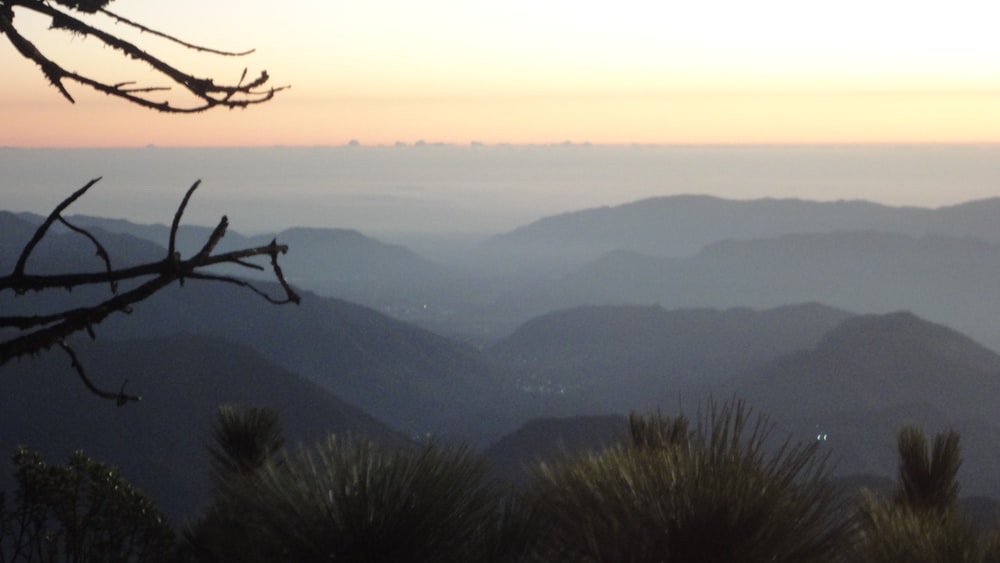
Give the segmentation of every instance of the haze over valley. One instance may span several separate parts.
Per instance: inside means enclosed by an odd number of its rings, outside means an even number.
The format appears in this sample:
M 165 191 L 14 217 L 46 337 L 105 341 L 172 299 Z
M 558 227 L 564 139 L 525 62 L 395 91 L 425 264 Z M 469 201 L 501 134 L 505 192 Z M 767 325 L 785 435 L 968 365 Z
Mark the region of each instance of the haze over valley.
M 145 162 L 128 181 L 157 177 L 155 189 L 124 189 L 110 180 L 65 213 L 69 222 L 96 235 L 119 266 L 162 258 L 179 193 L 175 158 L 203 157 L 209 170 L 232 167 L 234 155 L 284 155 L 279 176 L 288 175 L 288 190 L 204 182 L 178 235 L 177 250 L 188 256 L 200 249 L 224 207 L 232 225 L 218 250 L 278 241 L 291 247 L 280 265 L 304 298 L 299 306 L 272 306 L 251 292 L 192 279 L 94 327 L 96 339 L 74 338 L 90 374 L 113 387 L 122 381 L 145 398 L 140 404 L 109 412 L 75 380 L 61 356 L 48 354 L 3 365 L 5 412 L 15 413 L 0 431 L 0 449 L 27 440 L 51 457 L 79 447 L 128 468 L 139 485 L 172 500 L 167 510 L 180 517 L 196 513 L 207 486 L 204 438 L 218 403 L 272 404 L 285 418 L 291 441 L 309 441 L 330 431 L 355 431 L 391 444 L 434 436 L 473 443 L 513 482 L 523 478 L 518 468 L 554 443 L 586 448 L 609 443 L 630 411 L 696 412 L 708 397 L 742 397 L 779 423 L 779 431 L 809 441 L 822 434 L 838 477 L 886 477 L 894 471 L 893 435 L 902 423 L 961 430 L 967 454 L 961 477 L 965 493 L 1000 498 L 1000 478 L 989 471 L 1000 459 L 1000 410 L 990 398 L 1000 394 L 1000 221 L 1000 199 L 986 197 L 997 147 L 839 147 L 730 149 L 623 147 L 422 147 L 179 151 L 106 151 Z M 0 212 L 0 267 L 9 270 L 51 205 L 84 178 L 69 163 L 75 183 L 40 174 L 47 188 Z M 334 175 L 321 182 L 289 173 L 307 164 L 348 162 L 346 154 L 383 154 L 430 155 L 428 168 L 405 190 L 384 170 L 362 184 Z M 34 272 L 101 269 L 88 240 L 58 225 L 33 253 L 27 269 Z M 45 295 L 0 295 L 0 306 L 7 315 L 30 314 L 100 299 L 107 287 Z M 649 171 L 711 154 L 720 163 L 742 154 L 747 168 L 707 169 L 699 183 L 683 173 L 662 175 L 657 188 Z M 939 155 L 898 176 L 871 170 L 878 158 L 895 167 Z M 834 163 L 851 161 L 836 191 L 836 178 L 816 178 Z M 170 450 L 134 448 L 139 433 L 154 436 Z M 537 159 L 536 166 L 502 173 L 498 163 Z M 546 177 L 571 163 L 582 166 L 581 177 Z M 858 198 L 857 175 L 865 168 L 872 198 Z M 264 292 L 281 292 L 268 280 L 242 268 Z M 782 182 L 763 166 L 770 158 L 784 163 Z M 31 151 L 3 149 L 0 158 L 39 158 Z M 169 461 L 180 457 L 202 460 L 182 471 Z M 299 225 L 285 220 L 314 201 Z M 443 155 L 472 159 L 455 169 Z M 592 170 L 618 162 L 606 177 Z M 978 166 L 943 175 L 956 164 Z M 4 194 L 31 192 L 31 183 Z M 639 158 L 652 168 L 634 169 Z
M 0 547 L 0 561 L 256 562 L 345 561 L 739 561 L 743 563 L 1000 561 L 1000 84 L 996 2 L 686 2 L 311 2 L 288 5 L 250 1 L 0 0 L 0 43 L 7 46 L 0 97 Z

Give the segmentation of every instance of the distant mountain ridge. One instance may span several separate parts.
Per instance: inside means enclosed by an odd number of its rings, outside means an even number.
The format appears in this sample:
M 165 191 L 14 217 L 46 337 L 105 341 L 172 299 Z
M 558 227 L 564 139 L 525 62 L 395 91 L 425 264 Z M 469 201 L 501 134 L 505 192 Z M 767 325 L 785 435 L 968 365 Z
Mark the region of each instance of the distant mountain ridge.
M 619 206 L 584 210 L 547 218 L 499 236 L 479 248 L 463 267 L 438 265 L 401 246 L 383 243 L 355 231 L 338 229 L 289 229 L 276 236 L 292 250 L 281 260 L 291 281 L 318 293 L 369 306 L 385 314 L 479 346 L 489 346 L 527 320 L 553 310 L 593 304 L 660 304 L 668 308 L 735 307 L 769 308 L 791 303 L 814 301 L 857 312 L 914 311 L 921 316 L 953 326 L 1000 350 L 1000 327 L 992 320 L 1000 315 L 1000 304 L 990 294 L 988 280 L 1000 277 L 997 249 L 1000 241 L 1000 197 L 933 209 L 886 206 L 863 201 L 822 202 L 786 199 L 733 200 L 691 195 L 647 199 Z M 165 225 L 139 226 L 124 221 L 74 216 L 76 223 L 140 235 L 162 246 L 169 230 Z M 182 248 L 199 248 L 208 235 L 208 228 L 181 226 Z M 269 242 L 271 237 L 246 237 L 231 231 L 220 248 Z
M 747 309 L 714 310 L 704 309 L 666 310 L 658 306 L 589 306 L 555 312 L 533 319 L 489 350 L 490 357 L 526 391 L 537 395 L 547 411 L 562 416 L 592 413 L 623 412 L 675 403 L 678 397 L 704 394 L 719 383 L 788 353 L 810 348 L 852 313 L 812 303 L 759 311 Z M 580 411 L 580 405 L 588 405 L 589 411 Z
M 281 263 L 288 280 L 297 286 L 327 297 L 334 297 L 369 306 L 398 318 L 409 320 L 426 318 L 454 301 L 456 295 L 469 295 L 477 282 L 453 269 L 427 259 L 401 245 L 384 243 L 352 229 L 292 227 L 279 232 L 248 236 L 230 228 L 216 249 L 220 252 L 269 244 L 273 239 L 289 247 L 289 252 L 281 257 Z M 138 224 L 125 220 L 73 214 L 67 218 L 78 227 L 97 229 L 115 236 L 128 235 L 166 249 L 171 227 L 161 224 Z M 199 251 L 211 235 L 212 228 L 182 224 L 177 231 L 177 250 L 188 257 Z M 268 274 L 235 267 L 225 267 L 220 271 L 248 278 L 269 278 Z M 31 213 L 21 213 L 16 216 L 30 225 L 38 225 L 44 218 Z M 65 231 L 61 226 L 55 225 L 54 232 Z
M 296 250 L 283 258 L 283 262 L 303 280 L 325 283 L 338 280 L 383 280 L 397 275 L 417 281 L 424 277 L 439 278 L 447 274 L 447 269 L 421 257 L 402 246 L 383 243 L 352 229 L 292 227 L 278 232 L 248 236 L 230 228 L 218 247 L 222 251 L 243 247 L 265 245 L 274 238 Z M 72 215 L 67 218 L 74 224 L 81 227 L 96 227 L 106 232 L 129 235 L 165 247 L 169 239 L 170 227 L 162 224 L 138 224 L 122 219 L 113 219 L 84 215 Z M 177 236 L 177 247 L 185 256 L 197 252 L 208 239 L 213 229 L 208 227 L 181 224 Z M 17 216 L 31 224 L 39 224 L 44 218 L 35 214 L 21 213 Z M 304 287 L 316 289 L 314 285 L 305 282 Z
M 581 210 L 545 218 L 492 238 L 482 248 L 483 258 L 506 267 L 542 271 L 567 271 L 610 251 L 624 250 L 657 256 L 674 257 L 693 255 L 709 244 L 728 239 L 768 238 L 790 233 L 819 233 L 849 230 L 873 230 L 913 235 L 938 234 L 960 237 L 969 236 L 1000 243 L 1000 225 L 994 218 L 1000 215 L 1000 197 L 933 209 L 910 207 L 893 207 L 860 200 L 825 202 L 794 199 L 731 200 L 701 195 L 680 195 L 651 198 L 617 206 Z
M 765 239 L 714 242 L 690 258 L 668 258 L 623 251 L 611 252 L 570 274 L 541 281 L 506 295 L 506 307 L 525 319 L 553 310 L 587 304 L 657 303 L 669 308 L 705 307 L 724 308 L 739 306 L 768 308 L 790 303 L 814 301 L 856 312 L 886 313 L 895 310 L 910 310 L 927 319 L 953 326 L 1000 351 L 1000 300 L 996 299 L 996 280 L 1000 279 L 1000 245 L 974 238 L 939 235 L 919 236 L 873 231 L 841 231 L 829 233 L 796 233 Z

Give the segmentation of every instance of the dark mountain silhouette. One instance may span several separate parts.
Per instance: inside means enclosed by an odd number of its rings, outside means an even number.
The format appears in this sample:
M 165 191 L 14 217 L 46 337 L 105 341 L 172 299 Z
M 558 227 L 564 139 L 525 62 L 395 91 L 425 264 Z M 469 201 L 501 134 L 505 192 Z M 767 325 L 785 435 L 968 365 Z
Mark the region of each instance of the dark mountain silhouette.
M 150 242 L 165 248 L 168 242 L 170 231 L 170 225 L 162 223 L 148 224 L 137 224 L 127 220 L 75 214 L 66 218 L 73 224 L 82 228 L 96 228 L 103 232 L 125 235 Z M 177 234 L 176 249 L 184 255 L 191 255 L 197 252 L 209 238 L 214 227 L 180 224 Z M 256 241 L 235 231 L 229 230 L 217 247 L 221 250 L 227 250 L 254 245 Z M 45 220 L 43 216 L 25 212 L 17 214 L 20 218 L 32 224 L 38 224 Z M 56 225 L 53 230 L 65 232 L 60 226 Z M 172 215 L 165 214 L 164 220 L 172 220 Z
M 383 243 L 352 229 L 295 227 L 272 233 L 248 236 L 230 229 L 219 245 L 220 250 L 268 244 L 273 238 L 289 246 L 290 252 L 281 260 L 288 271 L 294 273 L 289 280 L 300 286 L 324 295 L 330 295 L 362 302 L 348 293 L 370 294 L 394 281 L 398 287 L 410 287 L 439 282 L 453 274 L 446 268 L 422 257 L 402 246 Z M 165 247 L 169 238 L 169 226 L 161 224 L 147 225 L 137 224 L 124 220 L 81 215 L 69 217 L 75 226 L 96 227 L 106 232 L 130 235 Z M 211 234 L 212 228 L 183 224 L 178 231 L 177 248 L 183 253 L 188 255 L 198 251 Z M 19 214 L 33 224 L 44 219 L 37 215 Z
M 659 303 L 669 308 L 742 306 L 766 308 L 794 302 L 816 301 L 852 311 L 882 313 L 897 310 L 911 310 L 923 317 L 955 327 L 1000 350 L 1000 327 L 994 320 L 1000 316 L 1000 301 L 996 301 L 996 280 L 1000 279 L 1000 245 L 976 239 L 938 235 L 918 236 L 866 231 L 784 235 L 776 238 L 712 243 L 694 257 L 677 259 L 663 258 L 622 251 L 610 253 L 570 275 L 545 281 L 506 296 L 506 309 L 525 319 L 550 310 L 586 304 L 617 303 Z
M 22 218 L 17 214 L 0 210 L 0 227 L 2 227 L 2 231 L 0 231 L 0 251 L 5 255 L 17 256 L 24 245 L 31 237 L 35 230 L 37 222 L 33 222 Z
M 72 271 L 86 272 L 103 270 L 104 265 L 96 255 L 94 244 L 78 234 L 66 234 L 67 230 L 56 223 L 48 235 L 38 244 L 27 264 L 28 273 L 44 273 Z M 0 210 L 0 267 L 5 275 L 12 270 L 24 247 L 32 237 L 44 218 L 28 214 L 15 214 Z M 116 253 L 112 255 L 112 261 L 124 264 L 133 264 L 149 260 L 162 259 L 166 254 L 166 248 L 126 235 L 98 229 L 94 233 L 109 250 L 114 249 Z
M 496 380 L 476 350 L 356 304 L 303 292 L 300 306 L 273 306 L 249 291 L 226 284 L 187 280 L 183 286 L 173 285 L 134 307 L 133 315 L 116 314 L 94 329 L 100 340 L 126 340 L 188 334 L 218 337 L 249 346 L 268 360 L 323 385 L 341 399 L 358 406 L 392 426 L 409 433 L 444 432 L 452 418 L 466 416 L 500 396 Z M 77 235 L 55 233 L 28 265 L 56 269 L 77 265 L 95 270 L 103 267 L 88 240 Z M 0 293 L 0 309 L 9 314 L 33 312 L 107 298 L 106 286 L 65 292 L 58 291 L 20 296 Z M 166 251 L 149 242 L 126 235 L 113 235 L 95 230 L 117 265 L 124 266 L 137 259 L 160 260 Z M 0 271 L 12 268 L 23 241 L 0 257 Z M 9 229 L 24 233 L 24 223 L 14 218 Z M 263 282 L 260 287 L 278 296 L 279 288 Z M 500 424 L 501 417 L 492 417 L 483 425 Z M 8 228 L 0 223 L 0 234 Z
M 303 286 L 313 288 L 319 283 L 332 283 L 340 281 L 353 281 L 386 283 L 389 279 L 416 285 L 441 280 L 451 274 L 446 268 L 421 257 L 403 246 L 383 243 L 354 230 L 343 229 L 294 228 L 281 231 L 276 235 L 282 242 L 302 251 L 288 254 L 289 268 L 295 270 L 299 278 L 312 281 L 301 282 Z
M 623 439 L 627 432 L 627 419 L 621 415 L 592 415 L 561 418 L 550 417 L 531 419 L 516 430 L 504 436 L 484 450 L 483 455 L 489 461 L 499 477 L 515 484 L 523 484 L 529 482 L 531 468 L 541 462 L 556 462 L 566 455 L 590 451 L 597 452 Z
M 676 404 L 679 397 L 698 395 L 715 384 L 793 351 L 811 349 L 826 333 L 851 314 L 818 304 L 804 304 L 761 311 L 746 309 L 717 310 L 697 309 L 668 311 L 658 306 L 592 306 L 554 312 L 531 320 L 489 351 L 490 356 L 514 378 L 519 387 L 538 396 L 546 408 L 561 415 L 591 412 L 625 412 Z
M 903 424 L 916 424 L 931 434 L 953 427 L 962 434 L 965 463 L 960 474 L 964 494 L 1000 497 L 1000 479 L 993 470 L 1000 462 L 1000 410 L 990 398 L 1000 393 L 1000 356 L 961 333 L 903 312 L 880 315 L 848 316 L 838 310 L 813 305 L 803 306 L 796 324 L 793 307 L 782 312 L 718 311 L 662 311 L 655 307 L 590 307 L 556 313 L 533 321 L 496 348 L 520 362 L 515 372 L 520 378 L 544 368 L 569 382 L 559 389 L 549 386 L 543 409 L 567 418 L 587 413 L 662 410 L 670 415 L 681 409 L 692 417 L 710 396 L 744 398 L 755 411 L 767 414 L 776 425 L 774 436 L 799 441 L 822 440 L 821 450 L 830 454 L 831 467 L 838 479 L 860 474 L 894 477 L 897 461 L 895 434 Z M 784 316 L 786 335 L 798 329 L 801 348 L 759 352 L 758 362 L 750 361 L 760 343 L 735 352 L 745 341 L 738 338 L 717 339 L 712 336 L 712 320 L 722 325 L 727 317 L 739 319 L 763 333 L 778 331 L 775 320 Z M 535 455 L 544 440 L 524 431 L 501 439 L 494 454 L 498 467 L 508 473 Z M 642 345 L 658 317 L 660 326 L 687 326 L 675 344 L 663 337 L 660 350 L 651 352 Z M 673 383 L 672 374 L 685 366 L 698 376 L 715 375 L 712 384 L 687 393 L 676 393 L 685 387 Z M 632 380 L 627 378 L 643 354 L 659 362 L 659 372 L 651 367 Z M 558 435 L 587 436 L 588 426 L 568 419 Z M 611 359 L 621 365 L 588 371 L 587 365 Z M 572 389 L 572 382 L 585 380 L 590 388 Z M 731 362 L 729 379 L 721 379 L 726 361 Z M 793 342 L 795 338 L 774 336 L 774 343 Z M 599 442 L 583 440 L 577 445 L 597 448 Z M 731 336 L 742 323 L 730 321 Z M 574 357 L 589 355 L 588 361 L 574 362 Z M 770 325 L 761 319 L 772 314 Z M 749 359 L 740 369 L 739 358 Z M 563 366 L 557 358 L 569 358 Z M 756 317 L 757 325 L 746 320 Z
M 999 413 L 997 407 L 982 397 L 1000 395 L 1000 356 L 950 328 L 923 320 L 910 313 L 900 312 L 883 315 L 865 315 L 849 318 L 825 336 L 814 349 L 793 354 L 777 360 L 740 385 L 742 393 L 754 398 L 769 411 L 791 414 L 821 414 L 866 408 L 874 410 L 915 403 L 932 404 L 949 418 L 974 417 L 990 418 Z M 779 392 L 787 397 L 784 401 L 771 393 Z
M 918 424 L 930 434 L 951 427 L 961 431 L 965 461 L 960 479 L 967 492 L 1000 497 L 1000 480 L 993 470 L 1000 461 L 1000 410 L 990 398 L 1000 393 L 1000 356 L 954 330 L 902 312 L 883 315 L 866 315 L 849 318 L 825 336 L 813 350 L 799 352 L 780 358 L 725 387 L 728 392 L 744 397 L 758 409 L 771 415 L 803 440 L 823 435 L 824 445 L 833 449 L 833 459 L 840 473 L 891 473 L 895 471 L 895 433 L 902 424 Z
M 1000 272 L 1000 227 L 993 219 L 1000 211 L 1000 198 L 935 209 L 884 206 L 862 201 L 820 202 L 788 199 L 728 200 L 705 196 L 670 196 L 550 217 L 497 237 L 478 249 L 469 262 L 493 274 L 470 274 L 428 261 L 403 247 L 385 244 L 353 231 L 333 229 L 290 229 L 276 235 L 293 248 L 285 258 L 286 272 L 300 287 L 374 308 L 383 313 L 477 345 L 491 345 L 528 319 L 554 310 L 590 304 L 661 304 L 668 308 L 749 306 L 767 308 L 795 302 L 817 301 L 857 312 L 885 312 L 904 309 L 966 331 L 989 345 L 1000 348 L 1000 330 L 993 321 L 1000 311 L 990 309 L 992 281 Z M 169 229 L 163 225 L 135 225 L 125 221 L 73 216 L 75 222 L 143 237 L 163 246 Z M 199 249 L 209 229 L 183 226 L 179 236 L 181 249 Z M 230 231 L 220 247 L 267 242 L 273 235 L 248 237 Z
M 311 443 L 333 432 L 353 432 L 395 445 L 407 439 L 360 410 L 342 402 L 320 386 L 271 363 L 249 348 L 214 338 L 183 335 L 168 338 L 120 342 L 79 342 L 77 351 L 92 378 L 106 387 L 116 389 L 125 381 L 129 390 L 143 394 L 143 401 L 120 408 L 87 393 L 63 353 L 53 352 L 0 367 L 0 408 L 5 422 L 0 427 L 0 453 L 7 460 L 21 444 L 42 452 L 51 463 L 63 463 L 71 452 L 80 448 L 93 457 L 119 466 L 128 480 L 154 496 L 162 508 L 178 523 L 181 517 L 192 517 L 208 498 L 208 456 L 204 447 L 211 441 L 210 425 L 218 405 L 230 403 L 274 407 L 280 414 L 288 447 L 295 448 L 301 443 Z M 10 467 L 0 463 L 0 482 L 10 476 Z
M 183 287 L 169 287 L 140 307 L 129 317 L 119 316 L 98 328 L 98 338 L 119 339 L 163 336 L 187 332 L 224 338 L 249 346 L 274 363 L 317 382 L 342 399 L 360 407 L 391 426 L 410 433 L 446 432 L 449 420 L 483 408 L 500 395 L 499 384 L 477 350 L 357 305 L 304 292 L 301 306 L 273 306 L 250 293 L 219 284 L 198 284 L 190 281 Z
M 404 246 L 385 243 L 350 229 L 296 227 L 273 233 L 249 236 L 230 229 L 217 247 L 219 251 L 264 245 L 275 239 L 289 246 L 290 252 L 281 259 L 286 275 L 291 283 L 325 297 L 334 297 L 371 307 L 393 317 L 454 334 L 463 335 L 476 330 L 477 321 L 458 320 L 454 311 L 482 307 L 498 292 L 489 281 L 442 265 L 422 257 Z M 169 238 L 170 227 L 162 224 L 144 225 L 122 220 L 74 214 L 70 219 L 77 226 L 97 229 L 102 233 L 126 234 L 165 247 Z M 181 224 L 177 236 L 177 248 L 184 255 L 192 255 L 200 249 L 211 234 L 211 228 Z M 269 278 L 268 273 L 232 267 L 222 267 L 218 271 L 250 278 Z M 19 217 L 29 223 L 38 225 L 44 217 L 22 212 Z M 28 239 L 28 235 L 13 240 Z
M 680 195 L 646 199 L 618 206 L 587 209 L 545 218 L 491 239 L 478 253 L 481 263 L 501 268 L 542 272 L 567 272 L 610 251 L 624 250 L 657 256 L 675 257 L 692 255 L 713 242 L 728 239 L 770 238 L 788 233 L 820 233 L 844 230 L 876 230 L 914 235 L 941 234 L 961 237 L 970 236 L 1000 243 L 1000 228 L 994 219 L 1000 212 L 1000 199 L 991 199 L 935 209 L 886 206 L 863 201 L 820 202 L 790 199 L 727 200 L 709 196 Z

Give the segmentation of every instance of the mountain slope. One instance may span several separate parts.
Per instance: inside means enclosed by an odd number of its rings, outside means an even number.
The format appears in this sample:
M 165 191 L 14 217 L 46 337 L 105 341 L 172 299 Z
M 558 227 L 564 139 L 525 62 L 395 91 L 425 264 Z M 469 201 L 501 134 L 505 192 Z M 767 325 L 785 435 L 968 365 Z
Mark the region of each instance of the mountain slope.
M 394 427 L 415 434 L 444 431 L 453 417 L 465 416 L 498 395 L 498 386 L 477 351 L 359 305 L 303 292 L 301 305 L 273 306 L 248 290 L 231 285 L 190 279 L 162 290 L 150 299 L 135 306 L 132 315 L 116 314 L 94 329 L 99 340 L 127 340 L 189 334 L 219 337 L 249 346 L 274 363 L 316 381 L 342 399 L 360 407 Z M 89 242 L 81 236 L 52 234 L 29 264 L 43 271 L 77 266 L 98 269 L 102 266 Z M 108 287 L 100 287 L 15 296 L 7 292 L 0 294 L 0 309 L 11 313 L 33 313 L 107 299 Z M 117 267 L 139 259 L 162 259 L 163 251 L 152 243 L 126 235 L 113 235 L 97 231 Z M 16 246 L 0 258 L 0 271 L 11 268 L 20 248 Z M 275 296 L 282 293 L 274 284 L 260 282 L 259 287 Z
M 621 415 L 592 416 L 561 418 L 541 418 L 529 420 L 516 430 L 498 440 L 483 452 L 484 457 L 491 462 L 496 473 L 502 478 L 515 483 L 525 483 L 529 480 L 531 467 L 540 462 L 556 462 L 568 454 L 599 451 L 623 439 L 627 432 L 627 419 Z
M 365 304 L 384 304 L 407 295 L 397 306 L 410 305 L 436 285 L 459 277 L 447 268 L 424 258 L 402 246 L 383 243 L 352 229 L 295 227 L 275 233 L 247 236 L 231 229 L 218 245 L 220 251 L 268 244 L 273 238 L 290 247 L 289 253 L 282 257 L 282 263 L 292 283 L 325 296 L 333 296 Z M 76 226 L 93 227 L 110 233 L 125 234 L 165 247 L 169 238 L 169 227 L 161 224 L 148 225 L 136 224 L 125 220 L 79 215 L 69 217 Z M 212 228 L 181 224 L 177 237 L 177 249 L 187 256 L 197 252 L 209 238 Z M 41 216 L 20 213 L 21 218 L 33 223 L 41 222 Z M 242 276 L 263 277 L 249 270 L 239 270 Z
M 700 393 L 709 386 L 796 350 L 812 348 L 824 334 L 851 314 L 814 303 L 762 311 L 743 309 L 721 310 L 697 309 L 668 311 L 658 306 L 590 306 L 554 312 L 532 320 L 489 350 L 490 356 L 516 379 L 517 385 L 548 400 L 549 407 L 564 415 L 591 412 L 624 412 L 675 403 L 679 396 Z
M 891 473 L 896 465 L 894 440 L 896 431 L 904 424 L 917 424 L 932 434 L 952 427 L 962 434 L 965 463 L 959 477 L 966 492 L 1000 496 L 1000 479 L 993 470 L 1000 461 L 1000 408 L 994 399 L 1000 392 L 1000 356 L 952 329 L 920 319 L 908 312 L 864 316 L 851 317 L 826 335 L 814 349 L 787 355 L 722 388 L 748 400 L 753 406 L 775 418 L 802 440 L 823 436 L 824 448 L 830 448 L 839 473 Z
M 4 412 L 4 424 L 0 426 L 0 455 L 6 460 L 18 445 L 26 445 L 43 453 L 50 462 L 63 462 L 73 450 L 82 449 L 94 458 L 120 466 L 126 478 L 155 497 L 163 510 L 176 519 L 193 516 L 208 498 L 208 458 L 205 447 L 211 440 L 210 424 L 219 405 L 232 403 L 276 408 L 280 414 L 288 447 L 317 440 L 334 431 L 359 433 L 395 445 L 406 439 L 362 411 L 339 400 L 323 388 L 268 361 L 249 348 L 212 338 L 183 335 L 162 339 L 113 342 L 102 340 L 78 343 L 78 353 L 91 379 L 105 388 L 116 389 L 125 381 L 129 391 L 143 395 L 143 401 L 119 408 L 88 393 L 62 353 L 54 351 L 0 367 L 0 412 Z M 0 464 L 0 481 L 10 474 L 6 464 Z
M 787 414 L 824 414 L 865 408 L 875 410 L 917 403 L 933 405 L 949 418 L 980 417 L 988 420 L 1000 413 L 1000 408 L 983 397 L 1000 396 L 1000 356 L 950 328 L 923 320 L 910 313 L 900 312 L 881 315 L 863 315 L 847 319 L 823 338 L 814 349 L 786 356 L 761 369 L 756 376 L 740 385 L 742 392 L 773 412 Z
M 247 236 L 230 229 L 217 247 L 218 252 L 265 245 L 275 240 L 289 247 L 289 252 L 281 257 L 281 264 L 289 283 L 325 297 L 333 297 L 367 306 L 399 319 L 420 324 L 448 334 L 466 335 L 482 323 L 476 319 L 456 319 L 456 310 L 475 309 L 495 293 L 490 284 L 422 257 L 404 246 L 384 243 L 352 229 L 296 227 L 269 234 Z M 148 242 L 166 251 L 170 228 L 162 224 L 136 224 L 126 220 L 73 214 L 69 219 L 76 225 L 96 230 L 102 237 L 125 235 Z M 212 228 L 181 224 L 177 234 L 177 248 L 185 257 L 196 253 L 210 237 Z M 269 279 L 269 273 L 228 266 L 219 266 L 215 271 L 246 278 Z M 44 217 L 21 212 L 16 218 L 32 225 L 40 223 Z M 65 232 L 64 228 L 56 224 L 54 233 Z M 30 234 L 11 239 L 28 241 Z
M 156 336 L 187 332 L 226 338 L 252 347 L 267 359 L 323 385 L 340 398 L 358 406 L 396 428 L 415 434 L 445 431 L 447 419 L 464 414 L 493 394 L 495 379 L 476 351 L 416 327 L 390 318 L 358 305 L 305 293 L 301 305 L 275 307 L 250 293 L 219 284 L 198 284 L 190 282 L 184 287 L 170 287 L 136 311 L 144 321 L 135 324 L 136 318 L 118 317 L 99 328 L 99 337 L 130 338 L 135 335 Z

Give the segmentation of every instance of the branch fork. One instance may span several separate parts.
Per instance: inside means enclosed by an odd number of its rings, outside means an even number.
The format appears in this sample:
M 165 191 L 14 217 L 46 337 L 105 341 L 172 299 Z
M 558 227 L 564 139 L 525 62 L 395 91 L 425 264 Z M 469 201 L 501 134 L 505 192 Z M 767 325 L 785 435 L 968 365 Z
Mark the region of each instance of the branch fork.
M 12 359 L 28 355 L 33 356 L 58 344 L 70 357 L 72 366 L 89 391 L 100 397 L 115 400 L 119 405 L 139 400 L 139 396 L 126 393 L 123 386 L 117 393 L 98 388 L 88 377 L 66 338 L 74 333 L 84 331 L 95 339 L 94 327 L 115 312 L 131 313 L 133 305 L 146 299 L 176 281 L 182 284 L 187 279 L 227 283 L 248 289 L 273 304 L 299 304 L 300 297 L 285 279 L 278 262 L 279 255 L 287 253 L 288 247 L 273 240 L 270 244 L 217 254 L 212 253 L 226 233 L 229 222 L 224 215 L 201 249 L 193 257 L 185 259 L 176 250 L 176 238 L 183 214 L 191 197 L 201 182 L 196 182 L 188 189 L 174 216 L 169 235 L 167 254 L 163 260 L 122 268 L 113 268 L 108 251 L 93 234 L 68 222 L 61 214 L 101 179 L 97 177 L 63 200 L 40 225 L 22 251 L 11 274 L 0 278 L 0 292 L 10 290 L 19 295 L 62 288 L 68 290 L 77 287 L 108 283 L 111 296 L 99 304 L 70 309 L 47 315 L 23 316 L 0 316 L 0 329 L 11 328 L 18 330 L 18 335 L 0 343 L 0 366 Z M 27 263 L 34 250 L 56 221 L 92 241 L 105 268 L 102 272 L 33 275 L 26 272 Z M 272 296 L 246 280 L 227 275 L 204 273 L 205 268 L 221 264 L 234 264 L 248 269 L 265 270 L 262 266 L 246 260 L 255 256 L 269 256 L 274 275 L 284 294 L 280 296 Z M 119 292 L 119 281 L 150 278 L 128 291 Z

